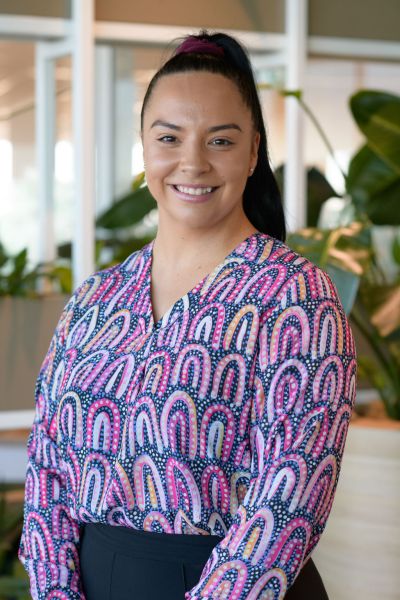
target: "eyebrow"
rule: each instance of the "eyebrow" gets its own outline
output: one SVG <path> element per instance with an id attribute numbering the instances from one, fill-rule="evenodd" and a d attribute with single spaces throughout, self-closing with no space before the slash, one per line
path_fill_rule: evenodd
<path id="1" fill-rule="evenodd" d="M 221 130 L 234 129 L 239 131 L 243 131 L 238 124 L 232 123 L 228 123 L 214 126 L 208 128 L 208 132 L 213 133 Z M 179 131 L 183 128 L 177 125 L 160 120 L 155 120 L 151 126 L 151 128 L 158 126 L 165 127 L 174 130 Z"/>

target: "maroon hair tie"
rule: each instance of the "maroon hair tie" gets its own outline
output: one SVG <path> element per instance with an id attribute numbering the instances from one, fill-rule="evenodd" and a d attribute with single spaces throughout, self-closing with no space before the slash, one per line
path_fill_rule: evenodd
<path id="1" fill-rule="evenodd" d="M 199 38 L 195 36 L 190 36 L 184 40 L 180 46 L 176 49 L 175 54 L 176 55 L 183 53 L 204 53 L 217 55 L 224 56 L 224 52 L 223 48 L 219 46 L 215 43 L 204 38 Z"/>

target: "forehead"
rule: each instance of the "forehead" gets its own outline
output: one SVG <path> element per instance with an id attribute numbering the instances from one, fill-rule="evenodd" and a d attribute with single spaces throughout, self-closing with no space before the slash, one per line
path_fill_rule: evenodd
<path id="1" fill-rule="evenodd" d="M 154 86 L 144 114 L 144 120 L 150 118 L 171 117 L 172 112 L 182 119 L 201 117 L 208 120 L 218 118 L 226 121 L 233 117 L 237 121 L 245 122 L 251 120 L 250 110 L 246 105 L 237 86 L 233 81 L 222 75 L 203 71 L 191 71 L 183 73 L 172 74 L 161 77 Z"/>

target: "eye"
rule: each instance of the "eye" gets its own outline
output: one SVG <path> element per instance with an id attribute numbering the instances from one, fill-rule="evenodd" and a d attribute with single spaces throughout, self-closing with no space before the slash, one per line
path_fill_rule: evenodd
<path id="1" fill-rule="evenodd" d="M 169 144 L 173 143 L 177 141 L 177 139 L 176 137 L 172 135 L 167 134 L 157 138 L 158 140 L 159 141 L 163 143 Z"/>
<path id="2" fill-rule="evenodd" d="M 225 138 L 216 138 L 211 141 L 212 146 L 213 145 L 220 146 L 226 146 L 233 145 L 233 142 Z"/>

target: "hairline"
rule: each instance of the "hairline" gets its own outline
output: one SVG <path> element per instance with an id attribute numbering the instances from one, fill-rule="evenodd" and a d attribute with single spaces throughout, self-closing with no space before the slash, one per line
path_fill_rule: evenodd
<path id="1" fill-rule="evenodd" d="M 146 91 L 141 110 L 141 130 L 143 130 L 143 126 L 145 103 L 148 104 L 152 95 L 153 91 L 159 80 L 166 76 L 177 75 L 191 72 L 194 73 L 202 71 L 221 76 L 234 83 L 244 103 L 250 110 L 254 128 L 257 131 L 259 131 L 256 125 L 251 103 L 242 90 L 239 83 L 240 79 L 240 72 L 236 71 L 224 73 L 213 70 L 208 64 L 199 64 L 200 68 L 188 67 L 178 71 L 167 72 L 163 72 L 166 65 L 168 65 L 168 60 L 155 74 L 151 80 Z M 147 94 L 151 86 L 150 95 Z M 238 78 L 235 77 L 235 73 L 238 73 Z"/>

